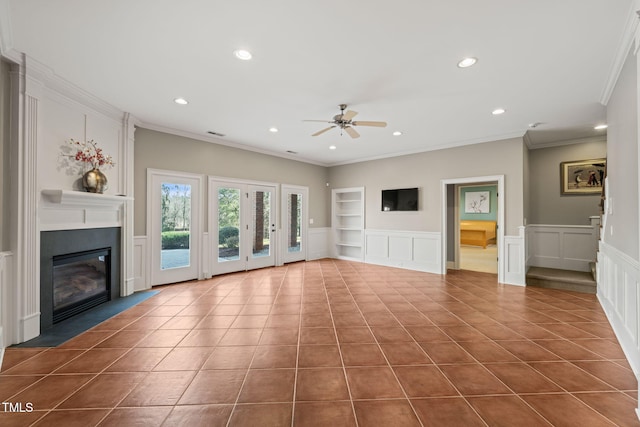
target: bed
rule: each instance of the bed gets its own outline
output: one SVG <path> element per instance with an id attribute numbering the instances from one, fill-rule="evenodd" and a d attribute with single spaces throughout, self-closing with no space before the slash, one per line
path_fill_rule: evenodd
<path id="1" fill-rule="evenodd" d="M 496 244 L 496 221 L 480 220 L 460 220 L 460 244 L 479 246 L 486 248 L 488 244 Z"/>

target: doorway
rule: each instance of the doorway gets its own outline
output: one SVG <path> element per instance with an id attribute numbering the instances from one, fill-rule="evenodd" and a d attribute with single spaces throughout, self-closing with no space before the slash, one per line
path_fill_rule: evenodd
<path id="1" fill-rule="evenodd" d="M 476 177 L 442 180 L 442 228 L 443 232 L 442 245 L 442 274 L 446 274 L 448 268 L 455 269 L 466 269 L 497 273 L 499 282 L 503 282 L 504 270 L 503 266 L 504 216 L 504 175 Z M 470 202 L 470 206 L 465 205 Z"/>
<path id="2" fill-rule="evenodd" d="M 276 262 L 276 218 L 277 208 L 276 201 L 277 197 L 275 185 L 260 185 L 239 181 L 211 179 L 209 187 L 210 194 L 209 225 L 212 247 L 212 271 L 214 275 L 248 270 L 270 266 L 274 266 Z"/>
<path id="3" fill-rule="evenodd" d="M 308 188 L 299 186 L 289 185 L 282 185 L 282 199 L 281 210 L 282 214 L 281 221 L 283 232 L 283 247 L 282 262 L 287 263 L 306 260 L 307 256 L 307 240 L 308 208 Z"/>

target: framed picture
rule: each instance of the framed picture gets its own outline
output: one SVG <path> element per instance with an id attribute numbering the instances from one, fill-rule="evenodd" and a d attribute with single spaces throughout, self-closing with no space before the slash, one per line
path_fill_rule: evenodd
<path id="1" fill-rule="evenodd" d="M 586 195 L 601 194 L 606 170 L 606 159 L 592 159 L 587 160 L 564 162 L 560 163 L 561 191 L 561 195 Z"/>
<path id="2" fill-rule="evenodd" d="M 465 213 L 490 213 L 490 191 L 480 191 L 478 192 L 465 192 Z"/>

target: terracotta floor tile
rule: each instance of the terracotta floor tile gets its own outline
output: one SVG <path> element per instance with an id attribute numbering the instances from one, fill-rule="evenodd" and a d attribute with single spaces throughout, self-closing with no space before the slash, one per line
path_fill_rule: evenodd
<path id="1" fill-rule="evenodd" d="M 296 402 L 294 413 L 294 425 L 297 427 L 312 427 L 321 426 L 344 427 L 356 427 L 355 417 L 350 401 L 334 401 L 332 402 Z"/>
<path id="2" fill-rule="evenodd" d="M 538 426 L 543 427 L 549 427 L 549 423 L 539 415 L 517 396 L 487 396 L 485 397 L 472 397 L 468 399 L 469 402 L 485 421 L 489 426 L 500 426 L 509 427 L 515 424 L 530 427 Z M 567 425 L 581 425 L 579 424 L 564 424 Z"/>
<path id="3" fill-rule="evenodd" d="M 263 330 L 261 329 L 229 329 L 227 332 L 219 342 L 218 345 L 223 346 L 229 346 L 246 345 L 253 346 L 258 344 Z"/>
<path id="4" fill-rule="evenodd" d="M 32 412 L 23 412 L 25 413 L 15 412 L 16 413 L 0 411 L 0 424 L 4 427 L 20 427 L 29 426 L 47 414 L 47 411 L 41 411 L 35 410 Z"/>
<path id="5" fill-rule="evenodd" d="M 491 339 L 496 340 L 522 340 L 524 337 L 511 329 L 507 327 L 500 324 L 494 322 L 489 324 L 474 324 L 473 327 Z"/>
<path id="6" fill-rule="evenodd" d="M 298 367 L 301 368 L 328 367 L 341 367 L 342 365 L 339 348 L 337 345 L 303 345 L 299 347 L 298 363 Z"/>
<path id="7" fill-rule="evenodd" d="M 333 326 L 333 322 L 330 314 L 326 313 L 327 314 L 303 314 L 301 320 L 301 326 L 306 328 L 309 327 L 320 327 L 325 328 Z"/>
<path id="8" fill-rule="evenodd" d="M 431 326 L 407 326 L 406 329 L 413 338 L 418 342 L 429 342 L 452 341 L 439 327 Z"/>
<path id="9" fill-rule="evenodd" d="M 451 398 L 411 399 L 411 402 L 423 425 L 427 427 L 447 427 L 451 426 L 470 427 L 476 427 L 487 426 L 480 417 L 469 405 L 464 398 Z"/>
<path id="10" fill-rule="evenodd" d="M 373 399 L 396 398 L 403 398 L 404 394 L 391 369 L 387 367 L 369 367 L 365 368 L 346 368 L 347 377 L 351 393 L 353 399 Z"/>
<path id="11" fill-rule="evenodd" d="M 420 343 L 420 345 L 426 352 L 433 361 L 437 364 L 468 363 L 476 363 L 475 359 L 459 345 L 453 342 L 429 342 L 427 343 Z"/>
<path id="12" fill-rule="evenodd" d="M 136 318 L 124 317 L 116 317 L 118 316 L 108 319 L 89 330 L 92 331 L 118 331 L 129 324 L 133 322 Z"/>
<path id="13" fill-rule="evenodd" d="M 593 409 L 606 417 L 613 422 L 621 426 L 637 426 L 639 423 L 636 413 L 637 405 L 637 400 L 630 398 L 627 394 L 615 393 L 576 393 L 574 396 Z"/>
<path id="14" fill-rule="evenodd" d="M 216 347 L 202 367 L 203 370 L 218 369 L 248 369 L 251 363 L 256 347 L 254 346 L 231 346 L 229 347 Z"/>
<path id="15" fill-rule="evenodd" d="M 297 352 L 297 346 L 259 346 L 255 352 L 251 366 L 252 369 L 278 368 L 296 368 Z"/>
<path id="16" fill-rule="evenodd" d="M 291 369 L 279 369 L 275 370 L 251 370 L 249 371 L 238 400 L 239 403 L 289 402 L 292 401 L 294 392 L 295 370 Z"/>
<path id="17" fill-rule="evenodd" d="M 401 365 L 418 365 L 431 364 L 432 362 L 423 349 L 417 344 L 413 342 L 400 342 L 402 343 L 386 344 L 379 344 L 389 362 L 392 366 Z"/>
<path id="18" fill-rule="evenodd" d="M 625 357 L 624 353 L 616 340 L 602 339 L 581 339 L 574 342 L 574 343 L 595 353 L 607 359 L 624 359 Z"/>
<path id="19" fill-rule="evenodd" d="M 353 402 L 359 427 L 397 426 L 409 427 L 416 426 L 420 426 L 420 423 L 407 399 L 399 400 L 363 401 Z"/>
<path id="20" fill-rule="evenodd" d="M 299 338 L 299 328 L 265 328 L 260 338 L 259 345 L 297 345 Z"/>
<path id="21" fill-rule="evenodd" d="M 55 371 L 56 374 L 67 373 L 98 373 L 104 370 L 110 365 L 116 361 L 129 350 L 128 349 L 120 348 L 97 348 L 88 350 L 65 365 Z"/>
<path id="22" fill-rule="evenodd" d="M 87 331 L 69 340 L 57 347 L 59 349 L 87 349 L 91 348 L 110 336 L 115 332 L 112 331 Z"/>
<path id="23" fill-rule="evenodd" d="M 98 425 L 101 427 L 142 426 L 149 427 L 162 425 L 165 419 L 169 414 L 172 408 L 170 407 L 148 407 L 146 408 L 116 408 Z"/>
<path id="24" fill-rule="evenodd" d="M 520 361 L 513 354 L 507 351 L 502 347 L 494 342 L 490 341 L 479 342 L 477 341 L 471 341 L 467 342 L 459 342 L 460 346 L 462 347 L 477 360 L 482 363 L 503 362 L 515 362 Z"/>
<path id="25" fill-rule="evenodd" d="M 5 351 L 2 363 L 2 373 L 3 373 L 17 365 L 29 359 L 46 350 L 47 349 L 41 348 L 22 348 L 10 347 L 5 349 Z"/>
<path id="26" fill-rule="evenodd" d="M 343 369 L 341 368 L 322 368 L 318 369 L 298 369 L 296 388 L 296 401 L 332 401 L 349 399 L 349 395 Z"/>
<path id="27" fill-rule="evenodd" d="M 204 318 L 204 316 L 177 316 L 172 318 L 163 324 L 159 329 L 192 329 L 196 327 Z"/>
<path id="28" fill-rule="evenodd" d="M 205 316 L 213 310 L 213 306 L 209 304 L 194 304 L 187 306 L 176 315 L 180 316 Z"/>
<path id="29" fill-rule="evenodd" d="M 573 363 L 580 368 L 586 371 L 592 375 L 598 378 L 602 381 L 620 390 L 638 390 L 638 382 L 634 373 L 630 370 L 622 367 L 616 363 L 608 361 L 578 361 Z"/>
<path id="30" fill-rule="evenodd" d="M 611 427 L 613 424 L 605 419 L 605 418 L 575 397 L 569 394 L 543 394 L 539 395 L 523 395 L 522 398 L 553 425 L 562 426 L 586 426 L 593 427 L 604 426 Z"/>
<path id="31" fill-rule="evenodd" d="M 87 374 L 80 374 L 76 375 L 49 375 L 24 390 L 11 398 L 13 402 L 29 402 L 33 404 L 34 409 L 39 410 L 52 409 L 77 390 L 92 379 L 95 375 Z"/>
<path id="32" fill-rule="evenodd" d="M 436 366 L 433 365 L 429 366 L 405 366 L 395 367 L 394 370 L 398 378 L 408 397 L 412 398 L 421 397 L 432 397 L 459 396 L 458 392 Z"/>
<path id="33" fill-rule="evenodd" d="M 290 426 L 292 417 L 292 403 L 273 403 L 271 404 L 242 404 L 236 406 L 232 414 L 229 422 L 229 426 L 242 427 L 267 426 Z"/>
<path id="34" fill-rule="evenodd" d="M 268 315 L 271 311 L 273 306 L 271 302 L 264 304 L 256 304 L 246 305 L 243 309 L 239 314 L 240 316 L 253 315 Z"/>
<path id="35" fill-rule="evenodd" d="M 524 361 L 550 361 L 559 360 L 558 356 L 535 343 L 528 340 L 521 340 L 517 341 L 499 341 L 498 344 L 521 360 Z"/>
<path id="36" fill-rule="evenodd" d="M 238 315 L 235 320 L 230 327 L 233 328 L 241 328 L 245 329 L 258 328 L 263 328 L 267 322 L 269 316 L 265 315 L 252 315 L 246 316 Z"/>
<path id="37" fill-rule="evenodd" d="M 356 327 L 352 328 L 336 328 L 336 334 L 340 343 L 340 344 L 353 343 L 376 343 L 375 337 L 373 335 L 369 330 L 369 328 L 363 327 Z"/>
<path id="38" fill-rule="evenodd" d="M 12 375 L 24 375 L 47 374 L 52 372 L 84 353 L 84 350 L 80 350 L 66 349 L 62 350 L 54 349 L 48 349 L 47 351 L 39 352 L 19 363 L 14 364 L 12 368 L 7 369 L 3 374 Z M 29 353 L 20 353 L 20 355 L 25 355 Z"/>
<path id="39" fill-rule="evenodd" d="M 388 364 L 378 345 L 379 344 L 344 344 L 340 346 L 345 367 L 346 366 L 356 367 L 361 366 L 387 366 Z"/>
<path id="40" fill-rule="evenodd" d="M 183 406 L 175 406 L 165 421 L 165 426 L 178 427 L 226 427 L 233 408 L 233 405 L 185 405 Z"/>
<path id="41" fill-rule="evenodd" d="M 477 364 L 468 364 L 466 365 L 441 365 L 440 367 L 447 377 L 464 396 L 498 394 L 511 394 L 511 391 L 485 368 L 481 365 Z"/>
<path id="42" fill-rule="evenodd" d="M 83 427 L 96 425 L 111 411 L 107 409 L 92 409 L 90 410 L 84 409 L 82 410 L 55 410 L 50 412 L 35 423 L 34 426 L 54 426 L 77 427 Z"/>
<path id="43" fill-rule="evenodd" d="M 183 394 L 178 403 L 180 405 L 224 404 L 222 403 L 231 404 L 235 402 L 246 374 L 246 370 L 208 370 L 204 371 L 200 371 Z M 213 383 L 217 386 L 212 387 Z"/>
<path id="44" fill-rule="evenodd" d="M 501 363 L 497 364 L 487 364 L 484 366 L 516 393 L 550 393 L 563 391 L 560 387 L 525 363 Z"/>
<path id="45" fill-rule="evenodd" d="M 174 305 L 165 305 L 154 308 L 145 315 L 149 316 L 174 316 L 184 309 L 184 306 Z"/>
<path id="46" fill-rule="evenodd" d="M 333 313 L 333 320 L 335 327 L 357 327 L 355 326 L 364 327 L 368 325 L 363 316 L 356 312 L 357 313 Z"/>
<path id="47" fill-rule="evenodd" d="M 153 331 L 136 344 L 136 347 L 175 347 L 191 330 L 163 330 L 161 329 Z"/>
<path id="48" fill-rule="evenodd" d="M 245 307 L 245 305 L 241 304 L 232 305 L 228 304 L 223 305 L 219 305 L 214 308 L 208 315 L 238 315 Z"/>
<path id="49" fill-rule="evenodd" d="M 111 365 L 105 370 L 108 372 L 140 372 L 151 371 L 170 352 L 172 348 L 133 348 L 127 353 Z"/>
<path id="50" fill-rule="evenodd" d="M 441 326 L 442 331 L 454 340 L 458 342 L 465 341 L 486 341 L 488 338 L 478 330 L 470 326 L 464 325 L 459 325 L 455 326 Z"/>
<path id="51" fill-rule="evenodd" d="M 336 338 L 336 331 L 332 328 L 304 328 L 304 327 L 300 329 L 300 345 L 311 344 L 333 344 L 337 343 Z"/>
<path id="52" fill-rule="evenodd" d="M 114 408 L 139 382 L 143 380 L 146 374 L 140 373 L 105 373 L 97 376 L 59 405 L 59 409 L 104 408 Z"/>
<path id="53" fill-rule="evenodd" d="M 298 315 L 300 314 L 301 308 L 300 304 L 274 304 L 270 313 L 270 314 L 275 315 L 285 315 L 289 314 L 289 315 L 293 314 Z"/>
<path id="54" fill-rule="evenodd" d="M 547 377 L 552 378 L 554 382 L 569 392 L 586 391 L 611 391 L 612 387 L 572 364 L 568 362 L 533 362 L 528 364 Z"/>
<path id="55" fill-rule="evenodd" d="M 599 360 L 603 359 L 601 356 L 582 347 L 568 340 L 534 340 L 535 343 L 557 355 L 562 359 L 575 361 L 580 360 Z"/>
<path id="56" fill-rule="evenodd" d="M 130 348 L 134 346 L 140 342 L 145 337 L 150 334 L 150 331 L 144 330 L 122 330 L 115 333 L 105 340 L 96 345 L 96 348 Z"/>
<path id="57" fill-rule="evenodd" d="M 172 372 L 151 372 L 122 400 L 118 406 L 123 407 L 154 406 L 160 406 L 175 405 L 191 382 L 195 375 L 196 371 L 174 371 Z"/>
<path id="58" fill-rule="evenodd" d="M 153 368 L 154 371 L 175 371 L 196 370 L 201 368 L 213 351 L 213 347 L 177 347 L 170 351 L 164 359 Z"/>
<path id="59" fill-rule="evenodd" d="M 179 342 L 178 347 L 212 347 L 218 344 L 221 339 L 226 333 L 227 331 L 223 329 L 194 329 Z"/>
<path id="60" fill-rule="evenodd" d="M 29 375 L 25 376 L 4 376 L 0 377 L 0 401 L 5 402 L 12 396 L 20 392 L 24 389 L 32 385 L 36 382 L 44 378 L 44 375 Z"/>
<path id="61" fill-rule="evenodd" d="M 142 317 L 137 319 L 125 326 L 122 330 L 153 330 L 157 329 L 171 319 L 171 317 L 155 316 L 150 316 L 146 317 Z"/>
<path id="62" fill-rule="evenodd" d="M 372 331 L 376 339 L 379 343 L 391 343 L 410 342 L 414 341 L 412 337 L 401 327 L 388 327 L 376 326 L 371 328 Z"/>
<path id="63" fill-rule="evenodd" d="M 233 315 L 211 315 L 203 318 L 200 322 L 196 327 L 196 329 L 210 329 L 217 328 L 226 329 L 232 325 L 235 320 L 237 316 Z"/>

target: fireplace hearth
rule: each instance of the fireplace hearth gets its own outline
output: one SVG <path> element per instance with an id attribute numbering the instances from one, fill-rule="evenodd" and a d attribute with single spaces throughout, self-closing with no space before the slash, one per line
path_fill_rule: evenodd
<path id="1" fill-rule="evenodd" d="M 46 231 L 41 233 L 41 279 L 40 284 L 41 316 L 40 320 L 41 330 L 46 330 L 55 324 L 120 296 L 120 237 L 121 231 L 119 227 L 89 229 Z"/>

